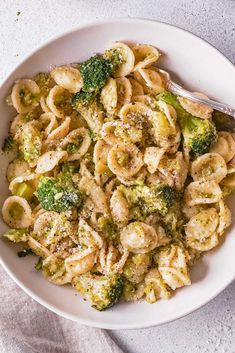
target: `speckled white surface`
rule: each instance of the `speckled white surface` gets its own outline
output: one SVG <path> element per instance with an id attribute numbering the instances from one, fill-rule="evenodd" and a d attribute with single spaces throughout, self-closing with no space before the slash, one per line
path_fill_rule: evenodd
<path id="1" fill-rule="evenodd" d="M 19 62 L 24 55 L 31 51 L 34 47 L 55 35 L 59 34 L 66 30 L 93 20 L 111 17 L 141 17 L 154 19 L 173 24 L 188 30 L 207 40 L 225 54 L 235 64 L 235 0 L 124 0 L 50 0 L 46 1 L 40 0 L 1 0 L 0 19 L 0 80 Z M 110 335 L 120 346 L 124 352 L 135 353 L 215 353 L 235 353 L 235 282 L 211 302 L 199 310 L 175 322 L 159 327 L 143 330 L 121 331 L 110 331 Z M 233 82 L 230 89 L 234 89 Z"/>

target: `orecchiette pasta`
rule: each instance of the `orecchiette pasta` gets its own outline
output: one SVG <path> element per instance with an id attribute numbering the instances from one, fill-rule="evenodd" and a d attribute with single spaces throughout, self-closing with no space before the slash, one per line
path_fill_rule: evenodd
<path id="1" fill-rule="evenodd" d="M 134 253 L 140 254 L 142 253 L 146 253 L 150 251 L 156 247 L 158 243 L 158 237 L 156 232 L 153 227 L 150 226 L 143 222 L 135 222 L 131 223 L 123 229 L 120 236 L 120 240 L 124 248 Z"/>
<path id="2" fill-rule="evenodd" d="M 9 196 L 5 201 L 3 205 L 2 210 L 3 219 L 10 227 L 15 228 L 26 228 L 30 226 L 32 222 L 32 214 L 30 206 L 27 201 L 23 198 L 19 196 Z"/>
<path id="3" fill-rule="evenodd" d="M 151 147 L 147 147 L 145 151 L 144 158 L 144 162 L 147 166 L 148 171 L 152 174 L 156 172 L 161 159 L 165 152 L 165 149 L 153 146 Z"/>
<path id="4" fill-rule="evenodd" d="M 175 110 L 171 105 L 167 104 L 163 101 L 160 100 L 158 103 L 158 106 L 160 109 L 164 114 L 168 120 L 169 123 L 174 130 L 175 128 L 175 133 L 176 131 L 176 127 L 177 115 Z"/>
<path id="5" fill-rule="evenodd" d="M 35 172 L 38 174 L 43 174 L 48 172 L 54 169 L 58 164 L 60 162 L 68 157 L 68 153 L 65 151 L 50 151 L 45 153 L 40 157 L 39 158 L 37 162 L 37 166 Z"/>
<path id="6" fill-rule="evenodd" d="M 66 103 L 66 101 L 68 98 L 66 95 L 66 90 L 61 86 L 55 85 L 50 91 L 48 97 L 47 95 L 46 103 L 48 107 L 55 116 L 59 118 L 63 118 L 66 112 L 64 108 Z"/>
<path id="7" fill-rule="evenodd" d="M 213 109 L 208 106 L 201 103 L 194 102 L 186 98 L 180 97 L 178 97 L 178 99 L 180 103 L 186 111 L 195 116 L 204 119 L 210 119 L 212 115 Z M 196 95 L 203 98 L 208 98 L 207 96 L 201 93 L 195 92 Z"/>
<path id="8" fill-rule="evenodd" d="M 163 91 L 164 91 L 163 82 L 163 81 L 160 74 L 154 70 L 148 69 L 141 69 L 143 68 L 139 69 L 139 72 L 143 79 L 144 79 L 146 86 L 153 90 L 154 92 L 159 93 Z"/>
<path id="9" fill-rule="evenodd" d="M 218 137 L 217 141 L 212 148 L 211 151 L 212 152 L 220 154 L 224 159 L 226 163 L 230 161 L 235 155 L 235 142 L 231 133 L 225 131 L 223 132 L 218 132 Z"/>
<path id="10" fill-rule="evenodd" d="M 121 77 L 117 79 L 116 78 L 117 96 L 117 101 L 116 108 L 118 112 L 121 108 L 123 106 L 131 101 L 132 93 L 132 87 L 129 80 L 128 79 L 124 77 Z"/>
<path id="11" fill-rule="evenodd" d="M 146 301 L 151 304 L 156 302 L 159 299 L 167 299 L 171 296 L 172 292 L 170 288 L 163 280 L 157 268 L 152 268 L 148 273 L 145 278 L 145 285 L 144 289 L 146 296 Z"/>
<path id="12" fill-rule="evenodd" d="M 218 235 L 222 235 L 227 227 L 229 227 L 231 223 L 231 212 L 227 206 L 222 199 L 219 203 L 219 223 L 217 231 Z"/>
<path id="13" fill-rule="evenodd" d="M 20 131 L 22 131 L 22 128 L 25 122 L 24 123 L 24 118 L 22 114 L 18 114 L 13 120 L 10 127 L 10 133 L 15 137 L 17 137 L 17 133 Z"/>
<path id="14" fill-rule="evenodd" d="M 32 249 L 35 254 L 43 258 L 46 258 L 50 256 L 51 254 L 49 250 L 39 242 L 31 236 L 29 238 L 28 244 L 31 249 Z"/>
<path id="15" fill-rule="evenodd" d="M 108 153 L 111 147 L 105 141 L 100 139 L 101 140 L 97 141 L 94 147 L 93 158 L 95 166 L 95 178 L 98 185 L 101 185 L 108 180 L 111 174 L 111 172 L 108 167 L 107 164 L 107 159 Z"/>
<path id="16" fill-rule="evenodd" d="M 80 181 L 79 186 L 81 191 L 86 193 L 86 195 L 90 197 L 96 207 L 96 211 L 99 212 L 106 214 L 108 213 L 107 199 L 105 194 L 101 187 L 97 185 L 94 179 L 84 176 L 83 176 Z"/>
<path id="17" fill-rule="evenodd" d="M 41 110 L 42 108 L 43 112 L 48 113 L 50 112 L 50 110 L 46 103 L 46 100 L 44 96 L 43 95 L 40 99 L 40 102 Z"/>
<path id="18" fill-rule="evenodd" d="M 14 179 L 18 177 L 22 177 L 22 176 L 31 174 L 31 170 L 29 165 L 26 161 L 19 159 L 15 159 L 8 165 L 7 172 L 7 178 L 9 183 Z"/>
<path id="19" fill-rule="evenodd" d="M 125 44 L 120 42 L 116 42 L 111 48 L 111 50 L 115 51 L 117 54 L 121 59 L 121 64 L 118 69 L 115 73 L 115 77 L 123 77 L 129 74 L 130 74 L 134 67 L 135 62 L 135 58 L 132 50 Z"/>
<path id="20" fill-rule="evenodd" d="M 218 245 L 218 236 L 216 232 L 217 228 L 219 224 L 219 216 L 215 208 L 210 208 L 200 212 L 191 218 L 189 222 L 186 225 L 185 231 L 186 233 L 186 241 L 188 245 L 194 249 L 201 251 L 207 251 Z"/>
<path id="21" fill-rule="evenodd" d="M 128 143 L 124 143 L 122 144 L 118 144 L 113 146 L 110 150 L 108 154 L 108 165 L 110 169 L 114 174 L 125 178 L 129 178 L 133 176 L 138 173 L 143 164 L 143 158 L 142 154 L 138 148 L 134 144 Z"/>
<path id="22" fill-rule="evenodd" d="M 161 158 L 159 162 L 158 169 L 162 175 L 164 180 L 166 180 L 173 185 L 175 185 L 176 190 L 181 190 L 183 187 L 185 183 L 187 176 L 188 169 L 187 164 L 184 159 L 182 152 L 177 152 L 176 155 L 170 156 L 165 155 Z"/>
<path id="23" fill-rule="evenodd" d="M 115 79 L 111 78 L 110 77 L 108 81 L 102 90 L 101 93 L 101 101 L 105 108 L 107 112 L 112 114 L 117 106 L 118 101 L 117 84 Z"/>
<path id="24" fill-rule="evenodd" d="M 6 100 L 17 111 L 10 125 L 9 134 L 3 144 L 3 152 L 13 151 L 8 156 L 14 159 L 9 163 L 6 173 L 10 194 L 3 203 L 2 212 L 3 221 L 11 228 L 4 234 L 4 239 L 30 248 L 39 259 L 34 268 L 41 270 L 47 280 L 57 285 L 69 284 L 91 301 L 93 307 L 101 311 L 110 307 L 120 300 L 135 301 L 143 297 L 149 304 L 161 299 L 168 299 L 177 288 L 191 284 L 189 270 L 202 254 L 219 244 L 219 240 L 231 223 L 231 213 L 224 199 L 235 190 L 235 133 L 221 130 L 220 113 L 206 106 L 175 95 L 169 91 L 165 77 L 155 65 L 161 54 L 159 50 L 148 44 L 135 44 L 131 46 L 117 41 L 111 48 L 80 63 L 52 67 L 50 72 L 42 72 L 29 79 L 21 79 L 15 82 Z"/>
<path id="25" fill-rule="evenodd" d="M 47 140 L 45 141 L 54 140 L 59 140 L 67 135 L 69 131 L 71 119 L 70 117 L 66 117 L 64 121 L 59 125 L 61 126 L 56 127 L 50 131 L 47 136 Z"/>
<path id="26" fill-rule="evenodd" d="M 91 270 L 95 263 L 97 258 L 97 252 L 94 250 L 89 248 L 85 250 L 78 250 L 77 252 L 70 256 L 65 259 L 65 268 L 67 272 L 72 274 L 72 276 L 75 276 L 80 275 L 87 272 Z"/>
<path id="27" fill-rule="evenodd" d="M 43 262 L 42 267 L 42 271 L 45 278 L 49 281 L 57 285 L 63 285 L 67 283 L 71 282 L 72 277 L 71 273 L 67 272 L 65 267 L 64 260 L 52 254 L 52 255 L 48 256 Z"/>
<path id="28" fill-rule="evenodd" d="M 88 150 L 91 143 L 91 139 L 89 133 L 87 129 L 82 127 L 82 128 L 77 129 L 72 131 L 66 136 L 62 142 L 61 141 L 60 147 L 67 150 L 68 154 L 68 160 L 71 161 L 77 160 L 81 158 Z"/>
<path id="29" fill-rule="evenodd" d="M 132 47 L 132 48 L 135 58 L 135 65 L 134 70 L 138 70 L 149 66 L 158 60 L 160 54 L 157 49 L 150 45 L 144 44 L 138 44 Z"/>
<path id="30" fill-rule="evenodd" d="M 200 204 L 209 204 L 217 202 L 219 202 L 222 197 L 222 192 L 218 184 L 218 183 L 213 180 L 209 181 L 197 181 L 190 183 L 187 187 L 185 191 L 185 200 L 187 205 L 192 206 Z"/>
<path id="31" fill-rule="evenodd" d="M 116 189 L 113 193 L 110 200 L 110 206 L 112 217 L 115 223 L 121 227 L 127 225 L 129 216 L 129 206 L 127 201 L 121 190 Z"/>
<path id="32" fill-rule="evenodd" d="M 158 268 L 164 282 L 173 290 L 177 288 L 192 284 L 188 273 L 187 264 L 187 257 L 184 250 L 180 247 L 176 245 L 169 245 L 163 250 L 159 253 L 157 261 L 159 266 Z"/>
<path id="33" fill-rule="evenodd" d="M 26 196 L 32 196 L 33 193 L 36 189 L 38 183 L 38 179 L 36 174 L 34 173 L 31 174 L 21 175 L 17 177 L 16 177 L 11 181 L 9 185 L 9 189 L 12 193 L 18 195 L 16 194 L 22 193 L 27 200 L 28 197 Z M 28 194 L 28 195 L 23 193 L 27 190 Z"/>
<path id="34" fill-rule="evenodd" d="M 126 262 L 123 271 L 124 276 L 131 282 L 134 283 L 139 283 L 143 281 L 145 273 L 146 274 L 147 273 L 151 263 L 151 259 L 149 254 L 135 254 L 130 256 Z"/>
<path id="35" fill-rule="evenodd" d="M 39 99 L 40 90 L 37 84 L 33 80 L 27 79 L 21 79 L 23 80 L 18 80 L 13 87 L 11 95 L 12 104 L 17 111 L 18 113 L 23 114 L 27 113 L 33 109 L 34 107 L 38 105 Z"/>
<path id="36" fill-rule="evenodd" d="M 144 91 L 142 86 L 139 82 L 132 78 L 129 78 L 130 84 L 131 82 L 132 94 L 132 100 L 135 100 L 135 97 L 138 96 L 144 95 Z"/>
<path id="37" fill-rule="evenodd" d="M 47 112 L 49 113 L 44 113 L 40 116 L 40 120 L 42 124 L 44 129 L 44 133 L 45 137 L 49 137 L 48 136 L 52 131 L 58 127 L 58 125 L 56 117 L 53 113 Z"/>
<path id="38" fill-rule="evenodd" d="M 222 156 L 216 153 L 208 153 L 199 157 L 195 160 L 193 162 L 191 168 L 191 174 L 195 182 L 196 181 L 200 180 L 202 181 L 213 180 L 217 182 L 217 183 L 221 182 L 222 178 L 223 180 L 227 174 L 227 166 Z"/>
<path id="39" fill-rule="evenodd" d="M 79 70 L 71 66 L 63 66 L 59 67 L 55 67 L 55 68 L 51 70 L 51 75 L 54 80 L 56 84 L 66 89 L 71 93 L 75 93 L 80 91 L 83 85 L 83 80 L 79 71 Z"/>
<path id="40" fill-rule="evenodd" d="M 18 132 L 18 140 L 20 144 L 19 150 L 20 150 L 23 155 L 25 160 L 29 163 L 30 167 L 35 167 L 36 164 L 40 154 L 42 146 L 42 136 L 40 132 L 40 125 L 38 121 L 33 121 L 25 124 L 22 128 L 23 129 Z"/>

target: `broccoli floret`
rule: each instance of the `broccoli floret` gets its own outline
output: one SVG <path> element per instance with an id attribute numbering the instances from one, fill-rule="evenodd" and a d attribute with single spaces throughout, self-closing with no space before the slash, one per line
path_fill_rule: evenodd
<path id="1" fill-rule="evenodd" d="M 127 260 L 123 269 L 123 274 L 126 279 L 130 282 L 136 283 L 140 283 L 143 279 L 144 278 L 144 274 L 147 272 L 149 267 L 151 263 L 151 256 L 148 254 L 133 254 Z"/>
<path id="2" fill-rule="evenodd" d="M 21 251 L 20 251 L 17 253 L 18 257 L 26 257 L 26 256 L 34 254 L 32 250 L 33 249 L 27 248 L 29 249 L 25 249 Z"/>
<path id="3" fill-rule="evenodd" d="M 85 296 L 92 303 L 92 307 L 100 311 L 103 311 L 109 308 L 119 301 L 121 297 L 123 292 L 124 282 L 122 276 L 118 274 L 102 275 L 88 273 L 78 277 L 74 282 L 75 289 Z"/>
<path id="4" fill-rule="evenodd" d="M 189 148 L 194 155 L 198 156 L 208 152 L 213 144 L 216 140 L 217 136 L 216 129 L 214 125 L 211 121 L 204 119 L 199 118 L 192 115 L 185 110 L 180 104 L 175 95 L 169 92 L 161 92 L 157 97 L 158 99 L 163 101 L 173 106 L 176 110 L 178 119 L 184 139 L 185 146 Z"/>
<path id="5" fill-rule="evenodd" d="M 155 187 L 149 187 L 145 185 L 141 185 L 130 187 L 121 186 L 121 190 L 128 201 L 131 207 L 137 207 L 141 210 L 139 211 L 146 216 L 150 214 L 156 212 L 163 216 L 165 216 L 173 204 L 176 197 L 176 192 L 171 186 L 161 184 Z"/>
<path id="6" fill-rule="evenodd" d="M 10 134 L 9 133 L 8 137 L 5 138 L 2 149 L 3 152 L 8 152 L 14 149 L 16 145 L 12 135 Z"/>
<path id="7" fill-rule="evenodd" d="M 21 228 L 23 229 L 11 229 L 2 235 L 5 237 L 9 239 L 10 241 L 18 243 L 19 242 L 26 242 L 28 239 L 29 235 L 29 231 L 27 229 Z"/>
<path id="8" fill-rule="evenodd" d="M 78 152 L 83 141 L 83 137 L 82 136 L 78 136 L 75 141 L 67 144 L 66 149 L 68 153 L 69 154 L 73 154 Z"/>
<path id="9" fill-rule="evenodd" d="M 112 48 L 110 49 L 105 51 L 104 56 L 104 58 L 110 61 L 112 66 L 112 73 L 116 73 L 115 72 L 119 67 L 121 64 L 125 63 L 126 60 L 124 56 L 123 55 L 121 48 Z"/>
<path id="10" fill-rule="evenodd" d="M 27 113 L 23 115 L 22 116 L 23 122 L 25 123 L 29 122 L 33 120 L 37 120 L 41 115 L 42 114 L 42 110 L 40 106 L 35 107 L 34 109 Z"/>
<path id="11" fill-rule="evenodd" d="M 110 60 L 106 60 L 106 59 L 99 55 L 95 55 L 89 59 L 79 65 L 79 69 L 83 79 L 83 89 L 82 87 L 83 92 L 88 92 L 90 93 L 99 91 L 105 84 L 107 80 L 110 76 L 113 70 L 113 66 Z"/>
<path id="12" fill-rule="evenodd" d="M 50 211 L 62 212 L 75 207 L 80 207 L 82 203 L 82 195 L 80 191 L 73 185 L 72 179 L 70 175 L 63 175 L 62 173 L 55 178 L 43 177 L 39 183 L 36 193 L 36 195 L 43 208 Z"/>
<path id="13" fill-rule="evenodd" d="M 118 232 L 117 225 L 113 223 L 112 219 L 110 217 L 103 215 L 98 220 L 98 225 L 99 229 L 104 235 L 106 237 L 110 239 L 115 240 L 118 234 Z"/>
<path id="14" fill-rule="evenodd" d="M 34 268 L 38 271 L 42 269 L 43 262 L 43 258 L 41 257 L 40 256 L 37 262 L 34 267 L 36 267 Z"/>
<path id="15" fill-rule="evenodd" d="M 25 182 L 23 182 L 18 185 L 18 186 L 13 192 L 14 195 L 20 196 L 30 201 L 34 195 L 35 188 L 29 183 Z"/>
<path id="16" fill-rule="evenodd" d="M 80 169 L 80 163 L 77 159 L 76 161 L 66 162 L 62 163 L 61 166 L 61 170 L 62 174 L 67 175 L 67 174 L 71 174 L 78 173 Z"/>
<path id="17" fill-rule="evenodd" d="M 81 91 L 74 94 L 72 98 L 72 104 L 73 108 L 79 111 L 91 104 L 96 98 L 96 95 L 93 91 L 92 93 L 86 92 Z"/>

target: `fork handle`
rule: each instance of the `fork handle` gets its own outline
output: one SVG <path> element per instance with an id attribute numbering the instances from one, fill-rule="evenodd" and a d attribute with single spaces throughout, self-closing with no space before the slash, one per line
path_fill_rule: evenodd
<path id="1" fill-rule="evenodd" d="M 231 116 L 235 119 L 235 108 L 234 110 L 231 106 L 209 99 L 203 98 L 197 95 L 186 90 L 179 85 L 174 82 L 170 80 L 167 83 L 167 89 L 173 93 L 180 96 L 187 98 L 195 102 L 202 103 L 214 109 L 222 112 Z"/>

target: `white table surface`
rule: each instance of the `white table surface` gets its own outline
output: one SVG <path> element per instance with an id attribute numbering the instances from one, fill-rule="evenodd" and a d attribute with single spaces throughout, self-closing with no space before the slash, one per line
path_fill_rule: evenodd
<path id="1" fill-rule="evenodd" d="M 235 64 L 235 0 L 106 0 L 12 0 L 1 0 L 0 5 L 0 80 L 20 61 L 23 56 L 39 44 L 53 36 L 61 33 L 66 30 L 93 20 L 112 17 L 141 17 L 154 19 L 176 25 L 192 32 L 205 39 L 216 47 Z M 110 335 L 120 346 L 124 352 L 133 353 L 212 353 L 216 352 L 223 353 L 235 353 L 235 281 L 227 289 L 211 302 L 199 310 L 175 322 L 158 327 L 140 330 L 116 330 L 110 331 Z M 234 82 L 231 86 L 235 90 Z"/>

